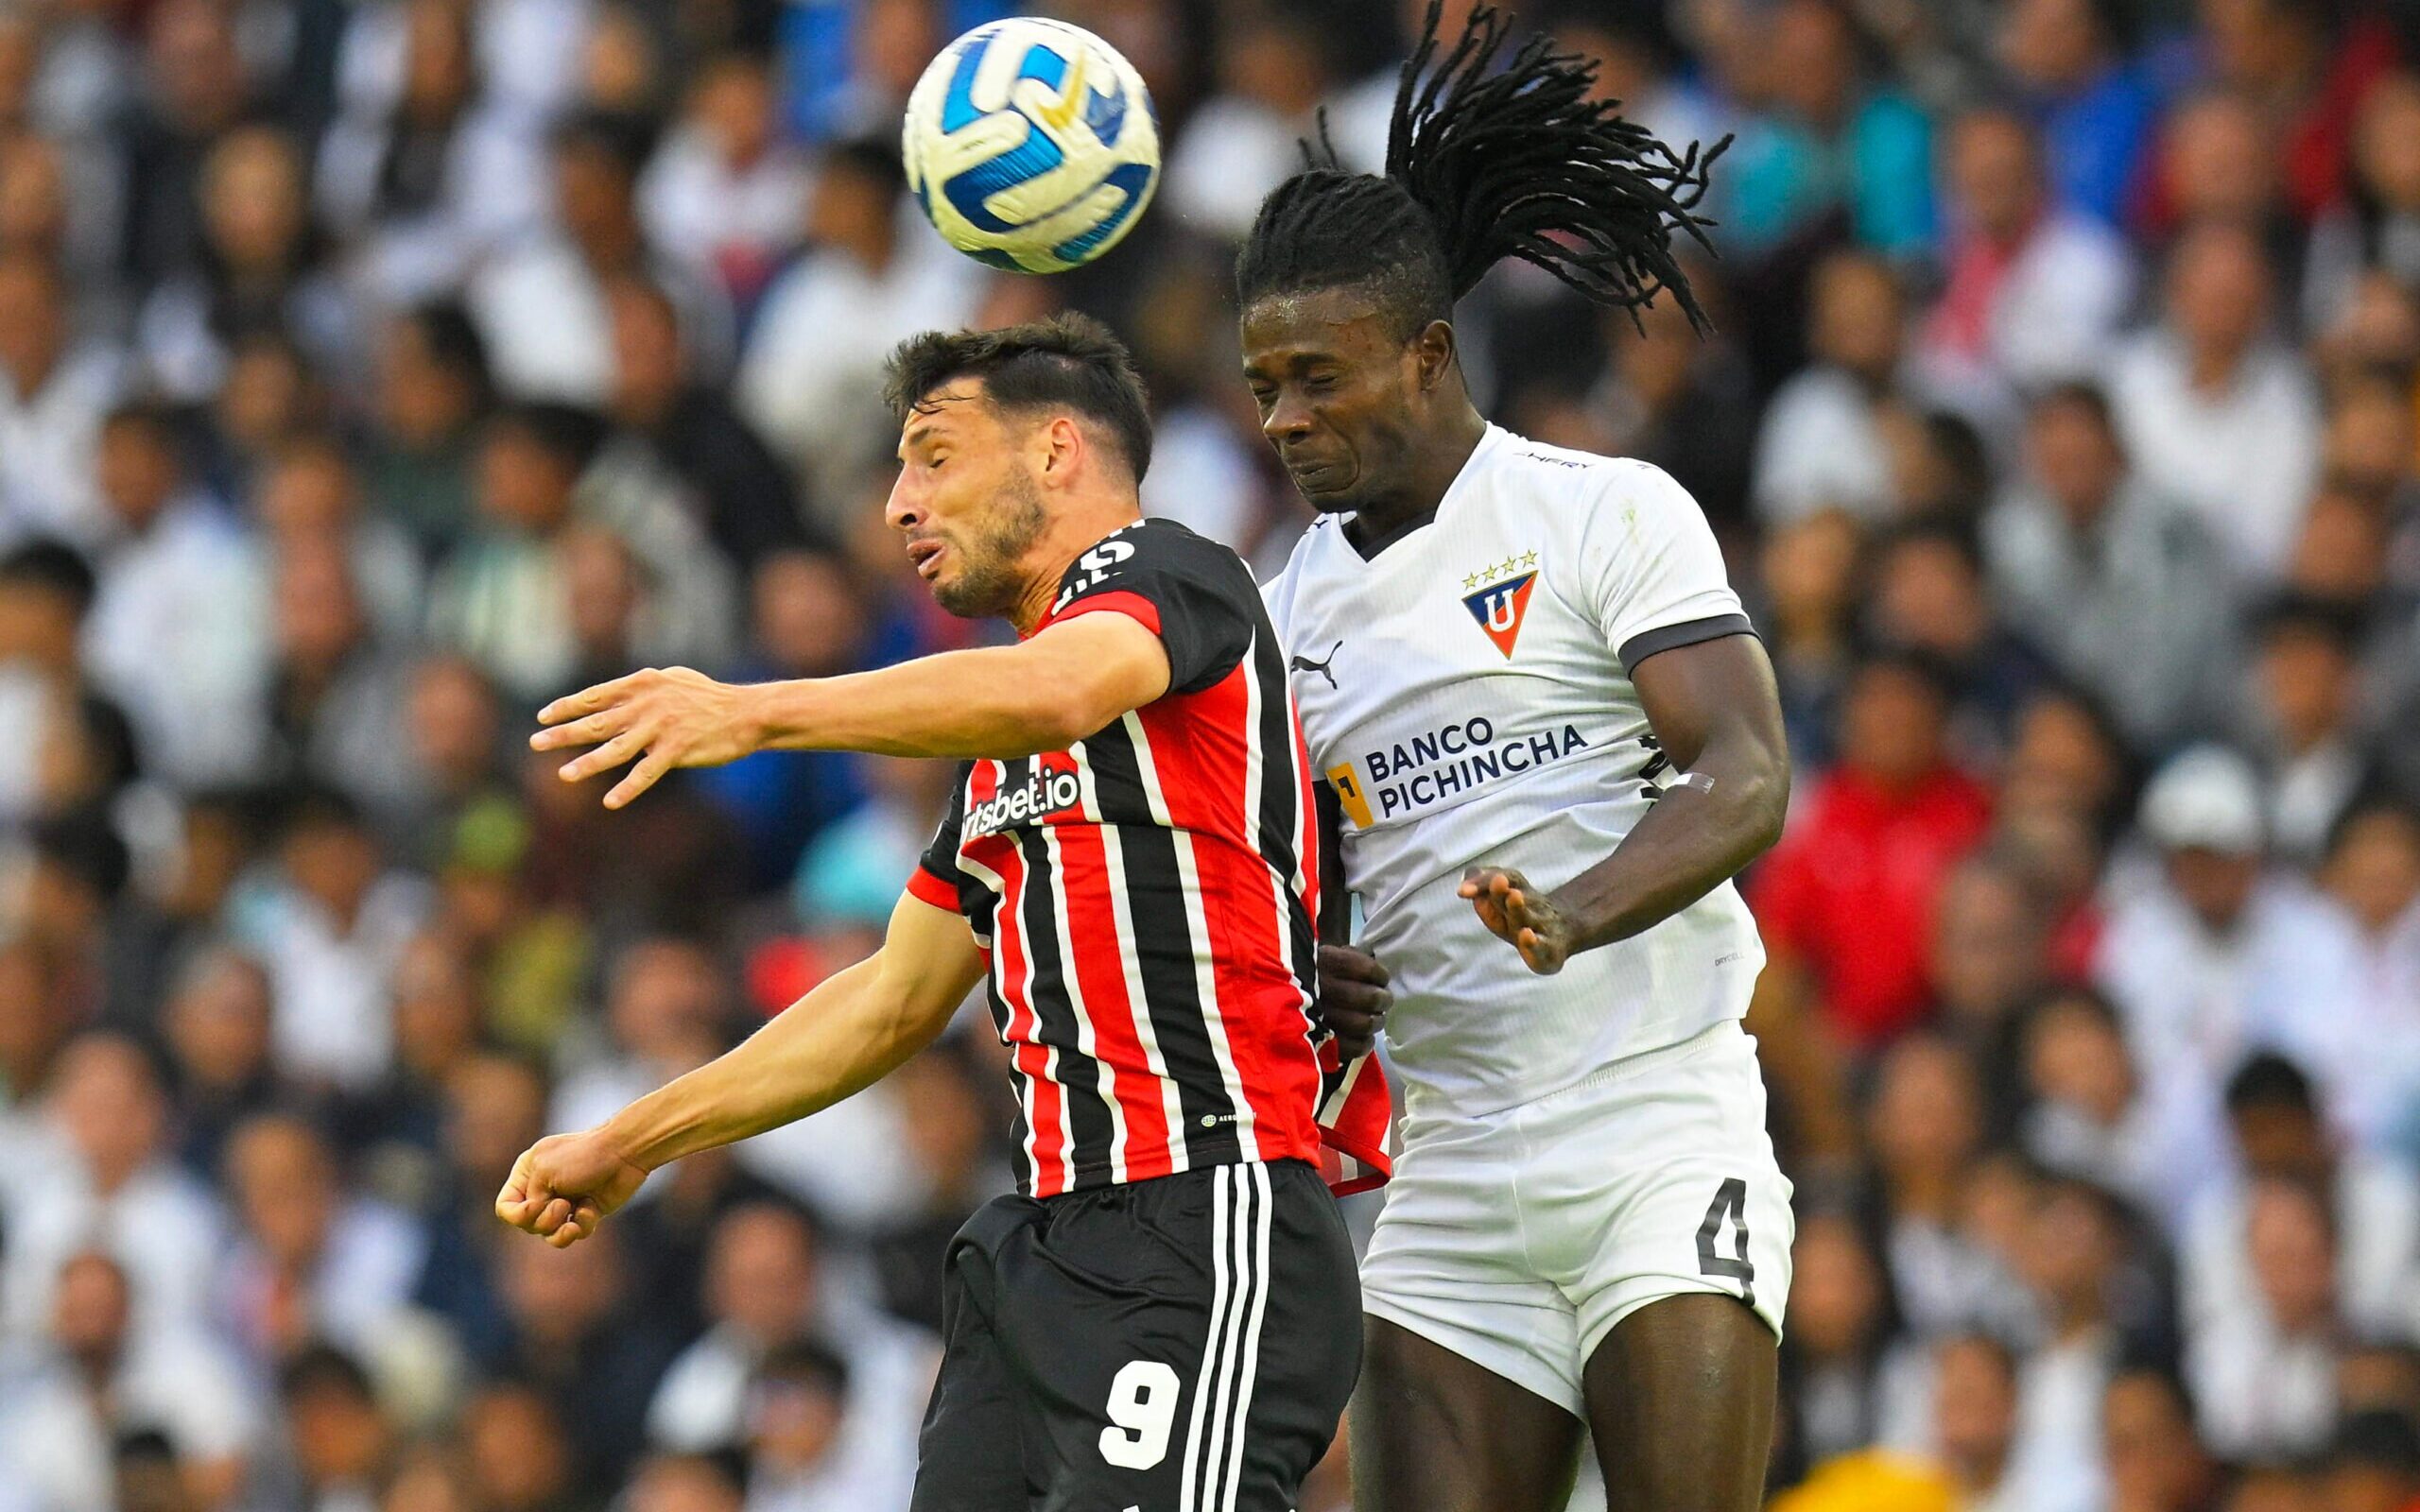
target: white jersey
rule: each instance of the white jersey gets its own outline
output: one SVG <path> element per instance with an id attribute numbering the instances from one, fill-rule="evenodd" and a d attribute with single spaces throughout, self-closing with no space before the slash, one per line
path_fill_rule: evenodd
<path id="1" fill-rule="evenodd" d="M 1557 888 L 1605 858 L 1648 811 L 1669 771 L 1626 669 L 1649 654 L 1749 628 L 1703 515 L 1684 490 L 1652 465 L 1543 446 L 1492 425 L 1427 524 L 1365 561 L 1332 516 L 1316 523 L 1264 593 L 1290 662 L 1305 743 L 1342 807 L 1344 880 L 1365 910 L 1362 944 L 1390 967 L 1395 1002 L 1386 1033 L 1414 1116 L 1477 1117 L 1556 1093 L 1620 1059 L 1676 1044 L 1743 1013 L 1765 955 L 1747 906 L 1729 882 L 1640 936 L 1572 956 L 1558 975 L 1536 976 L 1456 892 L 1471 864 L 1516 868 L 1539 887 Z"/>

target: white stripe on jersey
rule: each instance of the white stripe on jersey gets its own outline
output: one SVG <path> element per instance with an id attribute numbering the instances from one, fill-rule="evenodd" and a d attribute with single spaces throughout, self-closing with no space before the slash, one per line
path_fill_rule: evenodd
<path id="1" fill-rule="evenodd" d="M 1184 1136 L 1179 1087 L 1167 1073 L 1141 977 L 1139 956 L 1130 944 L 1135 936 L 1120 835 L 1116 826 L 1102 824 L 1099 830 L 1119 950 L 1119 960 L 1136 1033 L 1147 1069 L 1159 1080 L 1172 1174 L 1189 1169 L 1189 1152 Z M 1085 817 L 1098 824 L 1100 816 L 1095 776 L 1089 757 L 1080 742 L 1072 747 Z"/>
<path id="2" fill-rule="evenodd" d="M 1086 1004 L 1078 972 L 1078 948 L 1066 909 L 1069 888 L 1064 883 L 1066 872 L 1056 826 L 1045 825 L 1040 828 L 1051 867 L 1063 885 L 1051 888 L 1053 919 L 1059 936 L 1058 951 L 1068 1003 L 1075 1018 L 1079 1051 L 1098 1067 L 1100 1086 L 1097 1094 L 1105 1102 L 1111 1125 L 1110 1167 L 1114 1183 L 1126 1182 L 1128 1167 L 1128 1128 L 1124 1109 L 1116 1094 L 1116 1072 L 1099 1057 L 1095 1022 Z M 1072 1121 L 1065 1130 L 1071 1153 L 1074 1141 Z M 1123 948 L 1124 936 L 1118 943 L 1122 958 L 1127 953 Z"/>
<path id="3" fill-rule="evenodd" d="M 1236 1069 L 1218 997 L 1215 965 L 1200 875 L 1190 833 L 1171 824 L 1149 737 L 1137 713 L 1131 710 L 1123 716 L 1136 755 L 1139 777 L 1155 821 L 1167 828 L 1172 842 L 1193 949 L 1197 989 L 1210 1048 L 1233 1111 L 1239 1150 L 1245 1160 L 1260 1160 L 1253 1108 Z"/>

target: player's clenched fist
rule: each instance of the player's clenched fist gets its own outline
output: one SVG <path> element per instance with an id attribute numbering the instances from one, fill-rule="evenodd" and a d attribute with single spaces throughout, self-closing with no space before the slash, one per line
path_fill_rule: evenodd
<path id="1" fill-rule="evenodd" d="M 648 1173 L 627 1158 L 597 1130 L 548 1136 L 522 1154 L 495 1200 L 495 1213 L 508 1224 L 540 1236 L 559 1249 L 595 1233 L 602 1219 L 620 1208 L 637 1190 Z"/>
<path id="2" fill-rule="evenodd" d="M 722 765 L 753 752 L 759 743 L 747 713 L 747 688 L 726 684 L 687 668 L 642 670 L 560 698 L 538 712 L 542 730 L 531 735 L 531 747 L 542 752 L 587 745 L 596 747 L 565 764 L 559 774 L 565 782 L 579 782 L 634 761 L 637 765 L 605 796 L 605 807 L 618 810 L 675 767 Z"/>
<path id="3" fill-rule="evenodd" d="M 1374 955 L 1347 945 L 1322 944 L 1318 955 L 1319 1005 L 1323 1022 L 1335 1035 L 1342 1059 L 1350 1060 L 1372 1051 L 1392 1000 L 1387 988 L 1391 973 Z"/>
<path id="4" fill-rule="evenodd" d="M 1493 933 L 1514 946 L 1533 973 L 1548 976 L 1560 971 L 1572 951 L 1571 934 L 1567 922 L 1547 893 L 1529 884 L 1519 871 L 1508 868 L 1471 868 L 1459 887 L 1459 896 L 1471 901 L 1479 918 Z"/>

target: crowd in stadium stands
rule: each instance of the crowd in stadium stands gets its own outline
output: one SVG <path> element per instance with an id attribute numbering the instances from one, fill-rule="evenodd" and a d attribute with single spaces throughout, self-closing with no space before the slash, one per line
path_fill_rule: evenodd
<path id="1" fill-rule="evenodd" d="M 876 398 L 885 352 L 910 332 L 1085 307 L 1132 343 L 1159 406 L 1147 504 L 1274 568 L 1307 518 L 1259 437 L 1237 367 L 1229 255 L 1322 106 L 1346 161 L 1374 166 L 1414 5 L 1373 0 L 1066 0 L 1147 76 L 1168 146 L 1163 192 L 1130 240 L 1095 267 L 1051 280 L 998 275 L 942 248 L 904 193 L 894 143 L 904 93 L 942 43 L 1000 5 L 881 0 L 16 0 L 0 7 L 0 1512 L 886 1512 L 907 1504 L 948 1233 L 1005 1180 L 1000 1059 L 981 1011 L 886 1085 L 802 1125 L 665 1170 L 596 1240 L 560 1252 L 503 1228 L 489 1205 L 514 1153 L 706 1059 L 870 946 L 936 816 L 950 773 L 936 764 L 779 753 L 676 780 L 615 815 L 525 747 L 541 700 L 635 665 L 686 663 L 741 679 L 829 675 L 994 634 L 939 613 L 879 520 L 896 431 Z M 1461 308 L 1463 353 L 1492 416 L 1536 438 L 1655 461 L 1703 504 L 1780 675 L 1798 775 L 1788 835 L 1744 881 L 1772 956 L 1753 1011 L 1799 1215 L 1774 1490 L 1789 1512 L 2399 1512 L 2420 1503 L 2420 7 L 2296 0 L 1533 0 L 1529 9 L 1661 135 L 1733 141 L 1716 169 L 1717 259 L 1691 265 L 1720 334 L 1701 341 L 1668 300 L 1632 323 L 1515 265 Z M 1340 1452 L 1304 1512 L 1347 1505 Z"/>

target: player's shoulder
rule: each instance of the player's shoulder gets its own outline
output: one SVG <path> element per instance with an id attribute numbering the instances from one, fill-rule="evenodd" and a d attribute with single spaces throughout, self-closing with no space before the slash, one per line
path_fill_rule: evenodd
<path id="1" fill-rule="evenodd" d="M 1080 593 L 1113 577 L 1138 577 L 1160 574 L 1172 574 L 1222 583 L 1234 581 L 1251 585 L 1250 570 L 1231 548 L 1201 535 L 1176 520 L 1148 516 L 1108 533 L 1071 561 L 1062 580 L 1063 589 Z"/>
<path id="2" fill-rule="evenodd" d="M 1546 527 L 1578 533 L 1586 530 L 1590 522 L 1610 512 L 1635 524 L 1643 518 L 1680 508 L 1696 515 L 1696 506 L 1680 485 L 1659 466 L 1637 457 L 1601 455 L 1540 441 L 1500 430 L 1485 485 L 1490 511 L 1501 515 L 1528 515 Z"/>
<path id="3" fill-rule="evenodd" d="M 1575 500 L 1594 502 L 1605 497 L 1677 490 L 1678 485 L 1660 467 L 1637 457 L 1603 455 L 1532 439 L 1499 428 L 1497 444 L 1491 449 L 1491 481 L 1497 491 L 1510 494 L 1512 503 L 1533 502 L 1547 507 L 1567 507 Z"/>

